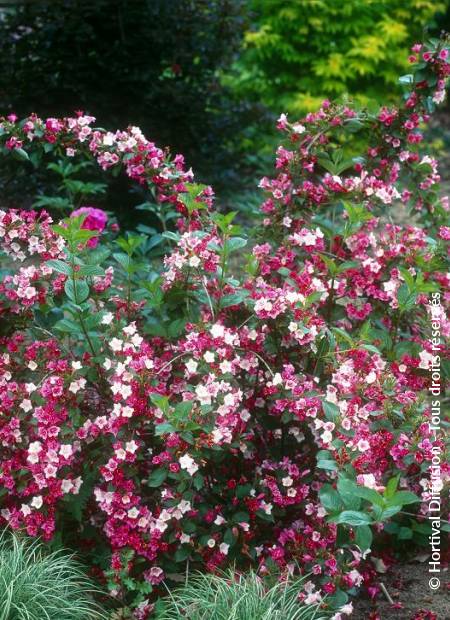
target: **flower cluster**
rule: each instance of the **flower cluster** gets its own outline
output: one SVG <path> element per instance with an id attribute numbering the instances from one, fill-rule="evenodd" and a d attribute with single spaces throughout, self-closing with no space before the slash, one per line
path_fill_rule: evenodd
<path id="1" fill-rule="evenodd" d="M 0 247 L 11 263 L 19 263 L 20 267 L 14 269 L 13 275 L 5 275 L 0 283 L 0 314 L 6 311 L 12 312 L 17 314 L 37 303 L 44 304 L 46 297 L 47 287 L 45 283 L 52 272 L 45 261 L 61 256 L 64 248 L 64 240 L 56 234 L 51 227 L 52 219 L 44 212 L 8 210 L 10 211 L 0 211 Z"/>

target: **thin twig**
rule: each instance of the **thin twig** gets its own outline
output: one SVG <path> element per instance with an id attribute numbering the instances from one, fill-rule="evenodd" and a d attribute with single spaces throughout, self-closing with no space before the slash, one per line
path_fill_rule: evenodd
<path id="1" fill-rule="evenodd" d="M 161 367 L 155 374 L 155 375 L 159 375 L 163 370 L 172 364 L 172 363 L 186 355 L 190 354 L 191 353 L 190 351 L 186 351 L 176 356 Z"/>
<path id="2" fill-rule="evenodd" d="M 213 308 L 211 299 L 207 289 L 207 281 L 205 276 L 203 276 L 202 282 L 205 293 L 207 297 L 209 306 L 211 311 L 213 321 L 214 319 L 215 321 L 215 316 Z"/>
<path id="3" fill-rule="evenodd" d="M 387 589 L 383 582 L 379 582 L 380 587 L 388 602 L 392 605 L 394 604 L 394 602 Z"/>

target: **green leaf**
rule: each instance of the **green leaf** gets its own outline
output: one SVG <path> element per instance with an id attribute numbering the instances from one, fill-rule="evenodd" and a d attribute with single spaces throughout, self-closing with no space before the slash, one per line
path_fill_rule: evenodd
<path id="1" fill-rule="evenodd" d="M 404 284 L 400 286 L 397 292 L 397 297 L 399 308 L 402 312 L 407 311 L 413 308 L 415 304 L 417 296 L 417 292 L 410 292 L 408 286 Z"/>
<path id="2" fill-rule="evenodd" d="M 167 330 L 169 338 L 173 338 L 177 337 L 181 335 L 185 329 L 186 324 L 187 320 L 183 318 L 179 318 L 171 322 Z"/>
<path id="3" fill-rule="evenodd" d="M 180 198 L 186 207 L 190 216 L 196 210 L 206 209 L 206 204 L 198 200 L 200 193 L 205 189 L 206 185 L 196 184 L 192 183 L 192 184 L 187 185 L 187 192 L 180 194 Z"/>
<path id="4" fill-rule="evenodd" d="M 163 411 L 166 415 L 169 409 L 169 398 L 166 396 L 156 393 L 151 393 L 149 396 L 152 403 L 162 411 Z"/>
<path id="5" fill-rule="evenodd" d="M 355 492 L 359 497 L 365 499 L 373 504 L 383 507 L 385 504 L 385 500 L 382 495 L 375 490 L 362 486 L 357 485 Z"/>
<path id="6" fill-rule="evenodd" d="M 72 274 L 72 267 L 68 264 L 62 261 L 62 260 L 55 259 L 53 260 L 49 260 L 45 263 L 47 267 L 49 267 L 53 270 L 59 273 L 63 274 L 67 276 L 71 276 Z"/>
<path id="7" fill-rule="evenodd" d="M 194 401 L 184 401 L 177 404 L 174 409 L 173 413 L 171 415 L 171 420 L 175 420 L 178 422 L 182 422 L 186 420 L 191 412 L 193 407 Z"/>
<path id="8" fill-rule="evenodd" d="M 224 243 L 224 249 L 228 254 L 233 252 L 246 246 L 247 244 L 247 240 L 243 238 L 239 237 L 233 237 L 229 239 Z"/>
<path id="9" fill-rule="evenodd" d="M 388 504 L 389 506 L 393 504 L 396 505 L 405 505 L 415 503 L 417 503 L 421 501 L 419 497 L 413 493 L 408 491 L 399 491 L 394 494 L 389 500 Z"/>
<path id="10" fill-rule="evenodd" d="M 349 334 L 344 330 L 340 328 L 334 327 L 332 327 L 331 330 L 335 335 L 345 341 L 349 346 L 353 348 L 355 345 L 353 340 Z"/>
<path id="11" fill-rule="evenodd" d="M 161 468 L 157 468 L 159 469 L 154 470 L 149 477 L 147 482 L 148 486 L 153 487 L 157 487 L 161 486 L 166 479 L 168 475 L 168 470 Z"/>
<path id="12" fill-rule="evenodd" d="M 19 160 L 25 161 L 29 161 L 29 157 L 27 152 L 24 149 L 20 148 L 14 148 L 12 152 L 15 158 Z"/>
<path id="13" fill-rule="evenodd" d="M 339 408 L 336 404 L 328 402 L 329 401 L 324 400 L 322 403 L 323 408 L 326 419 L 335 422 L 340 416 L 340 412 Z"/>
<path id="14" fill-rule="evenodd" d="M 340 495 L 344 503 L 346 508 L 354 510 L 358 510 L 360 506 L 361 502 L 357 494 L 358 485 L 353 481 L 343 477 L 340 477 L 337 483 L 337 488 Z"/>
<path id="15" fill-rule="evenodd" d="M 337 463 L 333 460 L 323 459 L 317 461 L 317 466 L 319 469 L 332 470 L 337 470 L 338 468 Z"/>
<path id="16" fill-rule="evenodd" d="M 167 423 L 156 424 L 155 427 L 155 435 L 157 436 L 161 436 L 165 434 L 172 433 L 176 431 L 176 430 L 171 423 L 165 422 Z"/>
<path id="17" fill-rule="evenodd" d="M 392 506 L 383 510 L 379 518 L 377 519 L 380 521 L 384 521 L 390 518 L 402 510 L 402 506 L 396 505 L 397 506 Z"/>
<path id="18" fill-rule="evenodd" d="M 355 534 L 355 542 L 363 552 L 370 550 L 373 539 L 372 531 L 370 526 L 366 525 L 361 525 L 357 527 Z"/>
<path id="19" fill-rule="evenodd" d="M 328 513 L 334 513 L 342 510 L 343 506 L 339 495 L 335 489 L 329 484 L 324 484 L 321 488 L 319 492 L 319 497 L 322 504 Z"/>
<path id="20" fill-rule="evenodd" d="M 132 260 L 128 254 L 119 252 L 120 253 L 113 253 L 113 258 L 121 265 L 123 269 L 127 272 L 129 271 L 131 266 Z"/>
<path id="21" fill-rule="evenodd" d="M 54 326 L 54 328 L 60 331 L 65 333 L 76 334 L 80 333 L 81 330 L 79 324 L 72 320 L 67 318 L 65 318 L 58 321 Z"/>
<path id="22" fill-rule="evenodd" d="M 329 521 L 339 524 L 347 524 L 353 526 L 369 525 L 372 521 L 371 516 L 363 512 L 351 510 L 346 510 L 336 516 L 329 519 Z"/>
<path id="23" fill-rule="evenodd" d="M 236 512 L 233 516 L 233 521 L 237 523 L 244 522 L 249 522 L 250 518 L 248 513 L 243 511 L 239 511 L 241 512 Z"/>
<path id="24" fill-rule="evenodd" d="M 104 276 L 105 272 L 102 268 L 96 265 L 81 265 L 77 273 L 82 276 Z"/>
<path id="25" fill-rule="evenodd" d="M 362 348 L 376 354 L 381 355 L 381 353 L 379 349 L 373 345 L 369 344 L 365 344 L 361 345 L 361 349 Z"/>
<path id="26" fill-rule="evenodd" d="M 186 545 L 184 545 L 178 549 L 177 550 L 174 555 L 174 558 L 176 562 L 183 562 L 190 556 L 191 552 L 191 547 Z"/>
<path id="27" fill-rule="evenodd" d="M 85 325 L 88 330 L 93 330 L 98 327 L 101 323 L 104 315 L 104 313 L 99 312 L 88 316 L 85 320 Z"/>
<path id="28" fill-rule="evenodd" d="M 231 528 L 229 528 L 225 531 L 224 538 L 224 542 L 229 545 L 230 545 L 230 547 L 234 545 L 236 541 L 236 537 L 235 537 Z"/>
<path id="29" fill-rule="evenodd" d="M 236 305 L 238 305 L 244 301 L 248 296 L 249 292 L 245 290 L 242 290 L 235 293 L 223 296 L 221 299 L 220 304 L 221 308 L 224 308 Z"/>
<path id="30" fill-rule="evenodd" d="M 339 589 L 338 588 L 332 596 L 327 596 L 327 605 L 329 604 L 333 610 L 344 606 L 348 601 L 349 597 L 346 592 Z M 307 618 L 309 614 L 305 616 L 303 615 L 299 617 Z M 312 619 L 315 615 L 313 612 Z"/>
<path id="31" fill-rule="evenodd" d="M 203 488 L 204 484 L 204 477 L 202 474 L 198 473 L 196 473 L 193 478 L 193 482 L 194 488 L 198 491 Z"/>
<path id="32" fill-rule="evenodd" d="M 65 283 L 65 291 L 67 295 L 72 302 L 76 304 L 80 304 L 88 298 L 89 294 L 89 287 L 86 281 L 82 280 L 67 280 Z"/>

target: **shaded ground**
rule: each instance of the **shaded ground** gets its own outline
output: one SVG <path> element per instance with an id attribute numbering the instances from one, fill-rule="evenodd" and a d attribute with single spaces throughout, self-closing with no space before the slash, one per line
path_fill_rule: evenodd
<path id="1" fill-rule="evenodd" d="M 400 603 L 403 607 L 392 606 L 381 592 L 375 601 L 360 599 L 354 602 L 354 614 L 350 617 L 354 620 L 450 620 L 450 574 L 449 570 L 443 570 L 438 576 L 441 583 L 440 588 L 435 591 L 431 590 L 428 583 L 431 576 L 428 572 L 428 563 L 406 564 L 394 567 L 388 574 L 380 575 L 380 582 L 384 583 L 391 597 L 395 603 Z M 435 615 L 418 615 L 419 610 L 434 612 Z"/>

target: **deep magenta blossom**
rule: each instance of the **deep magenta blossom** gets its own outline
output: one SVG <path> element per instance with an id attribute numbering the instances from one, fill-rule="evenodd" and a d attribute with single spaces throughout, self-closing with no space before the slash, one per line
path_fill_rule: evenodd
<path id="1" fill-rule="evenodd" d="M 83 229 L 102 232 L 105 229 L 108 218 L 106 212 L 101 209 L 89 206 L 83 206 L 71 213 L 71 217 L 74 217 L 86 214 L 86 217 L 82 225 Z M 88 247 L 93 248 L 97 246 L 99 237 L 93 237 L 87 243 Z"/>

